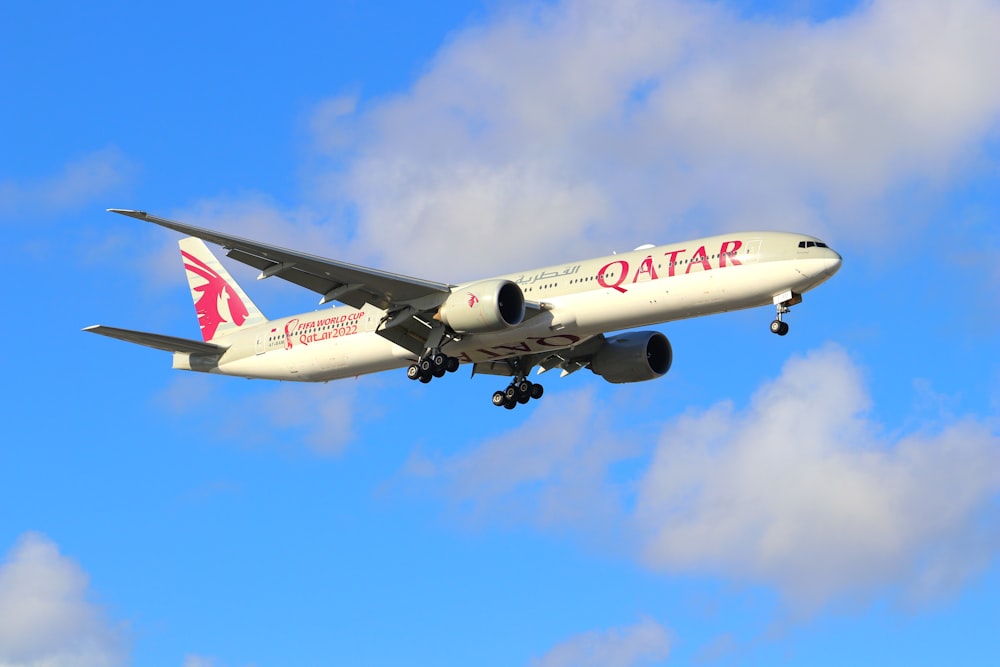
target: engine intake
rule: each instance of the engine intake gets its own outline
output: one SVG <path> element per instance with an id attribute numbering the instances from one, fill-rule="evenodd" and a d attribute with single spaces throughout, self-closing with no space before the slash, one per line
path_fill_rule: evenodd
<path id="1" fill-rule="evenodd" d="M 521 324 L 525 314 L 525 302 L 523 293 L 518 285 L 508 280 L 489 280 L 473 284 L 454 291 L 439 309 L 436 318 L 448 326 L 457 333 L 484 333 L 498 331 Z"/>
<path id="2" fill-rule="evenodd" d="M 591 359 L 590 369 L 610 383 L 627 383 L 644 381 L 659 378 L 668 372 L 672 364 L 672 348 L 666 336 L 657 331 L 642 331 L 620 334 L 606 339 L 605 343 Z"/>

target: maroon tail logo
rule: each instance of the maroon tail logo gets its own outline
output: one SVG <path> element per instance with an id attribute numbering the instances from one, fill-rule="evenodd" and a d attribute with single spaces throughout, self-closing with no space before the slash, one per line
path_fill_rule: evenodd
<path id="1" fill-rule="evenodd" d="M 185 269 L 205 279 L 205 283 L 196 287 L 192 286 L 194 291 L 200 293 L 195 305 L 203 338 L 207 342 L 213 339 L 220 324 L 231 321 L 237 326 L 243 325 L 250 313 L 235 290 L 225 279 L 209 266 L 189 253 L 182 251 Z M 227 320 L 222 313 L 224 309 L 232 320 Z"/>

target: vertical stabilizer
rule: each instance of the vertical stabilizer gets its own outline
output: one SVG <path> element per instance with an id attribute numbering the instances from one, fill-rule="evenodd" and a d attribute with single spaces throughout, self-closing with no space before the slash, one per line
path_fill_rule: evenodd
<path id="1" fill-rule="evenodd" d="M 242 329 L 266 322 L 266 318 L 235 281 L 201 239 L 190 237 L 179 241 L 182 258 L 204 341 L 208 342 Z"/>

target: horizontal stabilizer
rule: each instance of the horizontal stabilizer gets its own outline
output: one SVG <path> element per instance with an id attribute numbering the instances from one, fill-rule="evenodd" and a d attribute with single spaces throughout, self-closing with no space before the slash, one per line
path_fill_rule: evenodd
<path id="1" fill-rule="evenodd" d="M 169 352 L 180 352 L 194 354 L 220 354 L 226 351 L 226 347 L 194 340 L 164 335 L 98 325 L 93 325 L 82 330 L 102 335 L 149 347 Z"/>

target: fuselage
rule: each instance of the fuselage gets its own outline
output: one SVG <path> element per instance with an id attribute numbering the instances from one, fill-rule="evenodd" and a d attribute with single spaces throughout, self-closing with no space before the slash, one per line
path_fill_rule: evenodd
<path id="1" fill-rule="evenodd" d="M 665 246 L 644 246 L 634 251 L 540 268 L 498 277 L 518 284 L 527 300 L 538 304 L 541 310 L 518 325 L 498 332 L 468 336 L 447 343 L 446 353 L 468 364 L 573 348 L 600 334 L 716 313 L 769 305 L 783 292 L 804 293 L 829 279 L 840 267 L 841 257 L 817 238 L 794 233 L 748 232 L 719 235 Z M 375 333 L 387 313 L 370 305 L 358 309 L 342 306 L 276 319 L 212 341 L 228 347 L 221 357 L 175 352 L 174 367 L 252 378 L 320 382 L 407 366 L 416 359 L 413 353 Z"/>

